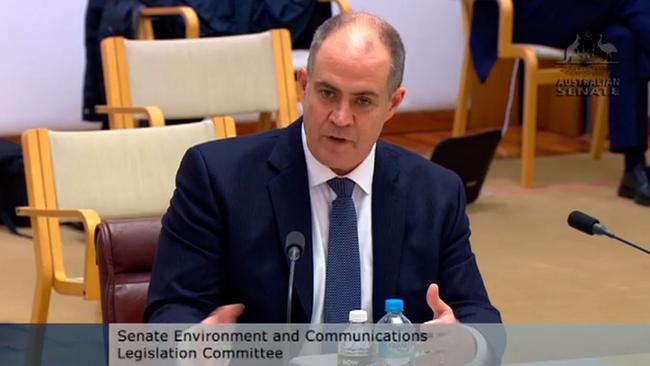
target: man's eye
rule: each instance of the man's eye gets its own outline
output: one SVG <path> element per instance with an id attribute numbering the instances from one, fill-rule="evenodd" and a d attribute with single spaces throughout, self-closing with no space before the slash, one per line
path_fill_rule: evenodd
<path id="1" fill-rule="evenodd" d="M 358 99 L 357 100 L 357 104 L 361 106 L 368 106 L 372 104 L 372 101 L 370 99 L 366 98 L 360 98 Z"/>
<path id="2" fill-rule="evenodd" d="M 334 92 L 330 90 L 325 89 L 321 89 L 320 92 L 321 96 L 325 98 L 326 99 L 330 99 L 334 97 Z"/>

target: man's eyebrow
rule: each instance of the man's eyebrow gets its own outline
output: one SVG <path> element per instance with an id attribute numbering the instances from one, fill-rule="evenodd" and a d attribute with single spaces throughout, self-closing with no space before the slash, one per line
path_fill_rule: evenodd
<path id="1" fill-rule="evenodd" d="M 319 87 L 324 87 L 328 89 L 331 89 L 335 91 L 339 91 L 339 89 L 337 88 L 325 81 L 316 81 L 316 85 Z"/>
<path id="2" fill-rule="evenodd" d="M 379 94 L 373 91 L 369 90 L 368 91 L 364 91 L 353 93 L 353 95 L 357 96 L 378 97 L 379 97 Z M 328 89 L 330 89 L 334 91 L 340 91 L 339 89 L 325 81 L 316 81 L 316 85 L 319 87 L 324 87 Z"/>
<path id="3" fill-rule="evenodd" d="M 377 92 L 372 91 L 364 91 L 356 93 L 355 93 L 352 95 L 359 96 L 371 97 L 376 98 L 380 96 L 376 93 Z"/>

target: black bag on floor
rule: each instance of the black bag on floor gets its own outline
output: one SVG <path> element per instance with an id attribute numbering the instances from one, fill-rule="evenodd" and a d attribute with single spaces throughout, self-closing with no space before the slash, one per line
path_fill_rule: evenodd
<path id="1" fill-rule="evenodd" d="M 27 196 L 22 153 L 21 146 L 14 142 L 0 139 L 0 223 L 4 225 L 14 234 L 22 236 L 27 236 L 17 232 L 16 227 L 21 226 L 25 227 L 30 226 L 30 219 L 27 217 L 18 217 L 15 213 L 15 208 L 21 206 L 27 206 Z"/>
<path id="2" fill-rule="evenodd" d="M 457 173 L 462 180 L 465 188 L 466 198 L 467 203 L 472 203 L 478 198 L 483 184 L 501 138 L 501 130 L 491 130 L 489 131 L 467 136 L 446 139 L 439 143 L 432 154 L 431 161 L 443 166 Z"/>

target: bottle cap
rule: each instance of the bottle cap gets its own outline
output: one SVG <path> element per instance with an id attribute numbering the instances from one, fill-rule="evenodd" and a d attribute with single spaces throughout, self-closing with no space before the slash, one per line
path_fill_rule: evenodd
<path id="1" fill-rule="evenodd" d="M 385 302 L 385 311 L 388 312 L 403 312 L 404 307 L 404 303 L 402 299 L 387 299 Z"/>
<path id="2" fill-rule="evenodd" d="M 365 310 L 353 310 L 349 312 L 349 322 L 354 323 L 362 323 L 366 322 L 368 318 L 367 313 Z"/>

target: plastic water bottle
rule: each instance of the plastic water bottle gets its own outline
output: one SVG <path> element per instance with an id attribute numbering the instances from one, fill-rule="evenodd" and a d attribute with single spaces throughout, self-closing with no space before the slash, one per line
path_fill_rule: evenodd
<path id="1" fill-rule="evenodd" d="M 352 310 L 349 314 L 350 326 L 345 330 L 345 334 L 350 338 L 349 341 L 340 342 L 338 347 L 337 366 L 374 366 L 376 358 L 377 350 L 376 345 L 372 339 L 372 331 L 366 323 L 368 318 L 366 310 Z"/>
<path id="2" fill-rule="evenodd" d="M 404 303 L 402 299 L 387 299 L 385 303 L 385 308 L 386 314 L 379 320 L 378 324 L 377 331 L 387 331 L 398 334 L 409 333 L 414 333 L 415 329 L 410 320 L 403 315 L 404 307 Z M 409 335 L 390 342 L 381 342 L 379 345 L 379 355 L 389 366 L 408 365 L 412 363 L 414 354 L 414 345 Z M 408 341 L 401 340 L 408 339 Z"/>

